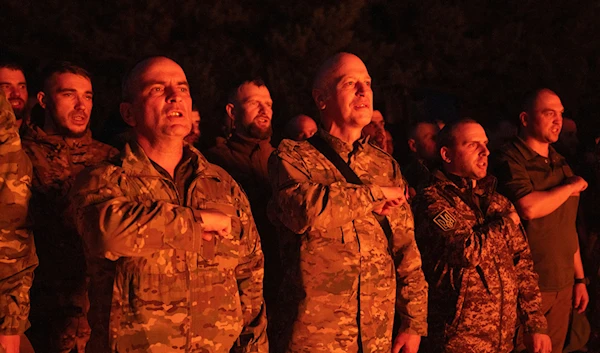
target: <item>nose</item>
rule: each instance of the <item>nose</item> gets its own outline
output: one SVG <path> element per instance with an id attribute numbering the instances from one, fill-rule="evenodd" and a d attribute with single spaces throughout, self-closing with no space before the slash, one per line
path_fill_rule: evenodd
<path id="1" fill-rule="evenodd" d="M 182 101 L 182 93 L 179 89 L 175 88 L 167 88 L 167 102 L 173 103 Z"/>
<path id="2" fill-rule="evenodd" d="M 81 110 L 85 110 L 86 109 L 85 98 L 82 96 L 77 96 L 76 102 L 75 109 Z"/>
<path id="3" fill-rule="evenodd" d="M 10 92 L 9 97 L 12 98 L 20 98 L 21 94 L 19 89 L 13 86 L 12 85 L 9 89 Z"/>
<path id="4" fill-rule="evenodd" d="M 367 92 L 371 91 L 371 89 L 369 85 L 365 82 L 360 81 L 356 83 L 357 91 L 357 95 L 359 95 L 364 96 Z"/>
<path id="5" fill-rule="evenodd" d="M 482 145 L 480 153 L 481 156 L 487 156 L 485 157 L 489 156 L 490 153 L 489 150 L 486 145 Z"/>

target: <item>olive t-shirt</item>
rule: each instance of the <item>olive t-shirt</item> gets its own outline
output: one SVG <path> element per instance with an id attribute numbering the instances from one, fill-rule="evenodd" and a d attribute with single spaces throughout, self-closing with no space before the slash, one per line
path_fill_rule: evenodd
<path id="1" fill-rule="evenodd" d="M 558 291 L 573 285 L 574 275 L 574 254 L 578 247 L 578 241 L 576 229 L 576 217 L 579 200 L 579 196 L 571 196 L 553 212 L 543 217 L 522 222 L 526 230 L 533 258 L 535 271 L 539 274 L 539 285 L 541 291 Z M 499 192 L 509 198 L 513 203 L 534 191 L 546 191 L 564 183 L 565 179 L 573 175 L 563 156 L 559 155 L 550 145 L 548 157 L 544 157 L 529 148 L 521 138 L 517 137 L 512 141 L 506 144 L 494 158 L 494 172 L 499 181 L 498 188 Z"/>

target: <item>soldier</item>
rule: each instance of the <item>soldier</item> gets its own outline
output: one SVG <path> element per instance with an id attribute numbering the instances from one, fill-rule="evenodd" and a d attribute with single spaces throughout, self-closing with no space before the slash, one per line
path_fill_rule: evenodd
<path id="1" fill-rule="evenodd" d="M 520 117 L 520 134 L 500 150 L 495 170 L 499 180 L 499 190 L 514 203 L 526 229 L 536 271 L 539 275 L 539 282 L 542 295 L 543 311 L 548 322 L 548 331 L 551 338 L 554 352 L 562 352 L 568 328 L 570 311 L 574 309 L 581 313 L 586 309 L 589 299 L 586 287 L 586 281 L 579 248 L 576 221 L 580 193 L 586 189 L 588 185 L 584 179 L 575 175 L 565 160 L 550 144 L 557 141 L 562 127 L 564 107 L 558 95 L 549 89 L 540 89 L 533 92 L 526 97 Z"/>
<path id="2" fill-rule="evenodd" d="M 32 285 L 34 270 L 38 263 L 32 234 L 26 223 L 28 204 L 30 197 L 32 167 L 28 157 L 22 150 L 15 116 L 8 101 L 0 90 L 0 247 L 0 307 L 3 311 L 0 315 L 0 351 L 8 353 L 19 353 L 23 334 L 28 327 L 27 319 L 30 309 L 30 300 L 29 291 Z"/>
<path id="3" fill-rule="evenodd" d="M 22 67 L 13 63 L 0 63 L 0 90 L 3 91 L 11 106 L 16 117 L 17 128 L 19 128 L 25 119 L 28 96 L 27 84 Z"/>
<path id="4" fill-rule="evenodd" d="M 37 349 L 49 349 L 55 351 L 71 351 L 77 342 L 78 352 L 83 352 L 90 333 L 87 317 L 88 307 L 85 258 L 81 240 L 72 223 L 67 221 L 68 194 L 76 176 L 85 168 L 103 161 L 117 153 L 114 148 L 92 139 L 89 123 L 93 105 L 93 94 L 90 74 L 82 68 L 66 62 L 49 65 L 43 75 L 43 89 L 37 96 L 39 104 L 44 110 L 43 127 L 31 122 L 22 127 L 23 147 L 33 163 L 33 193 L 30 210 L 40 263 L 36 273 L 32 295 L 32 342 Z"/>
<path id="5" fill-rule="evenodd" d="M 291 301 L 283 307 L 296 312 L 288 313 L 290 332 L 283 332 L 280 337 L 282 341 L 279 352 L 352 352 L 417 352 L 421 335 L 426 333 L 427 284 L 422 271 L 420 255 L 414 240 L 413 217 L 404 197 L 404 184 L 398 164 L 385 152 L 368 144 L 366 138 L 361 138 L 361 129 L 371 121 L 373 100 L 370 76 L 364 64 L 356 55 L 340 52 L 323 65 L 314 82 L 313 98 L 321 114 L 322 128 L 308 141 L 283 140 L 269 162 L 270 174 L 273 191 L 272 213 L 292 234 L 285 246 L 291 252 L 284 257 L 287 276 L 281 297 Z M 400 317 L 400 327 L 392 348 L 394 312 Z M 356 175 L 344 175 L 338 170 L 339 159 Z M 329 158 L 319 151 L 329 146 Z"/>
<path id="6" fill-rule="evenodd" d="M 245 352 L 267 352 L 265 312 L 262 293 L 263 259 L 260 243 L 246 196 L 234 180 L 222 169 L 209 163 L 194 147 L 183 141 L 191 129 L 191 97 L 185 73 L 177 63 L 165 57 L 152 57 L 137 64 L 123 82 L 123 102 L 120 107 L 121 116 L 133 129 L 133 139 L 124 147 L 120 157 L 90 169 L 78 178 L 72 196 L 77 225 L 92 256 L 116 261 L 114 286 L 92 293 L 97 296 L 112 292 L 110 321 L 103 324 L 110 329 L 108 340 L 110 352 L 229 352 L 232 347 Z"/>
<path id="7" fill-rule="evenodd" d="M 402 166 L 402 171 L 409 184 L 409 193 L 412 198 L 429 184 L 432 172 L 435 168 L 438 159 L 436 147 L 436 138 L 439 131 L 437 124 L 425 121 L 419 121 L 409 128 L 408 145 L 410 152 L 409 162 Z"/>
<path id="8" fill-rule="evenodd" d="M 268 88 L 261 79 L 254 79 L 243 82 L 234 88 L 228 98 L 228 103 L 225 107 L 226 114 L 234 124 L 235 128 L 230 138 L 205 152 L 205 156 L 209 161 L 222 167 L 241 185 L 248 196 L 258 231 L 260 235 L 265 258 L 265 297 L 269 316 L 277 298 L 277 290 L 281 277 L 281 268 L 279 256 L 278 236 L 267 216 L 267 204 L 270 198 L 271 188 L 269 183 L 267 165 L 269 157 L 274 150 L 270 142 L 272 131 L 273 102 Z"/>
<path id="9" fill-rule="evenodd" d="M 487 175 L 488 141 L 482 126 L 470 119 L 464 119 L 446 125 L 440 134 L 438 144 L 444 168 L 435 172 L 433 183 L 414 199 L 413 208 L 416 219 L 416 238 L 423 255 L 424 271 L 430 284 L 429 337 L 424 343 L 427 352 L 462 353 L 466 352 L 491 353 L 512 352 L 516 322 L 522 321 L 532 353 L 550 352 L 551 344 L 546 332 L 546 321 L 541 310 L 541 297 L 529 248 L 525 236 L 520 227 L 520 220 L 512 204 L 494 190 L 495 178 Z"/>

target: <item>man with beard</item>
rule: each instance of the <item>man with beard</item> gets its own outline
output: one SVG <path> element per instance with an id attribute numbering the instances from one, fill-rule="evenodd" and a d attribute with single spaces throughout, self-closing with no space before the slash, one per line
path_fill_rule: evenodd
<path id="1" fill-rule="evenodd" d="M 548 353 L 551 349 L 550 339 L 546 334 L 546 321 L 541 310 L 541 297 L 530 251 L 525 236 L 520 227 L 520 220 L 512 204 L 495 190 L 495 178 L 487 173 L 489 151 L 487 147 L 488 139 L 482 126 L 470 118 L 446 124 L 439 136 L 438 147 L 442 162 L 442 170 L 434 171 L 432 183 L 416 196 L 413 202 L 416 227 L 416 239 L 423 256 L 423 267 L 430 287 L 429 334 L 423 345 L 424 351 L 430 353 L 440 352 L 451 353 L 477 352 L 486 353 L 508 353 L 512 351 L 516 323 L 520 322 L 525 326 L 531 353 Z"/>
<path id="2" fill-rule="evenodd" d="M 558 140 L 562 128 L 564 108 L 558 94 L 546 88 L 533 91 L 526 97 L 520 115 L 520 134 L 500 149 L 495 173 L 499 180 L 499 190 L 514 203 L 526 229 L 534 263 L 534 268 L 539 275 L 539 284 L 542 295 L 542 308 L 548 322 L 548 331 L 552 341 L 552 352 L 562 352 L 568 328 L 570 311 L 575 310 L 583 314 L 589 301 L 578 241 L 576 222 L 580 193 L 586 189 L 588 185 L 584 179 L 575 175 L 564 158 L 550 145 Z"/>
<path id="3" fill-rule="evenodd" d="M 232 91 L 228 98 L 228 103 L 225 108 L 227 115 L 234 124 L 234 130 L 231 136 L 225 143 L 221 143 L 205 152 L 205 156 L 209 161 L 222 167 L 239 183 L 247 194 L 261 239 L 265 258 L 265 300 L 267 304 L 267 315 L 271 313 L 276 299 L 281 269 L 279 258 L 279 250 L 277 234 L 267 216 L 266 209 L 270 197 L 271 189 L 268 178 L 267 162 L 274 149 L 270 143 L 272 132 L 271 122 L 273 113 L 272 107 L 273 103 L 269 90 L 263 81 L 259 78 L 242 82 Z"/>
<path id="4" fill-rule="evenodd" d="M 321 116 L 321 128 L 311 139 L 300 142 L 284 139 L 269 161 L 270 175 L 273 191 L 272 213 L 284 226 L 278 236 L 285 237 L 284 256 L 286 276 L 282 286 L 282 311 L 288 322 L 280 326 L 288 330 L 272 338 L 278 340 L 276 352 L 348 352 L 417 353 L 421 337 L 426 333 L 427 286 L 421 267 L 421 258 L 414 239 L 413 216 L 404 196 L 405 184 L 398 165 L 390 155 L 368 143 L 361 135 L 362 128 L 371 121 L 373 98 L 370 74 L 361 59 L 351 53 L 339 53 L 325 62 L 315 78 L 312 95 Z M 398 319 L 398 329 L 393 333 L 394 313 Z"/>
<path id="5" fill-rule="evenodd" d="M 32 342 L 36 350 L 49 348 L 53 351 L 69 351 L 76 345 L 82 353 L 91 332 L 86 317 L 89 306 L 87 297 L 85 257 L 80 238 L 73 225 L 66 221 L 68 194 L 75 178 L 84 168 L 97 164 L 116 154 L 116 149 L 92 139 L 89 123 L 93 105 L 93 91 L 89 73 L 80 67 L 64 62 L 48 66 L 43 75 L 43 90 L 37 94 L 38 102 L 44 110 L 43 127 L 28 123 L 22 129 L 23 147 L 33 163 L 33 182 L 30 212 L 41 266 L 36 270 L 32 295 L 31 334 Z"/>
<path id="6" fill-rule="evenodd" d="M 23 70 L 19 65 L 12 63 L 0 63 L 0 88 L 4 93 L 5 96 L 8 100 L 13 110 L 16 117 L 17 127 L 20 127 L 25 118 L 26 108 L 28 97 L 27 85 Z"/>

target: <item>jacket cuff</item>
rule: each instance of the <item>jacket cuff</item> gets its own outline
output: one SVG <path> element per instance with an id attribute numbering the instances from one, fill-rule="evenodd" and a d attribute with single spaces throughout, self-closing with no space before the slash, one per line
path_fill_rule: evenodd
<path id="1" fill-rule="evenodd" d="M 201 210 L 194 209 L 192 210 L 193 214 L 193 242 L 191 251 L 198 252 L 202 252 L 203 244 L 203 240 L 202 236 L 204 231 L 202 218 L 201 215 Z"/>

